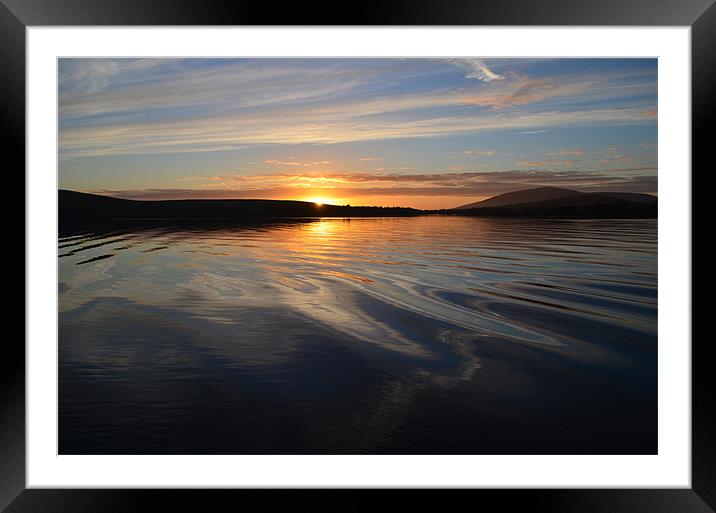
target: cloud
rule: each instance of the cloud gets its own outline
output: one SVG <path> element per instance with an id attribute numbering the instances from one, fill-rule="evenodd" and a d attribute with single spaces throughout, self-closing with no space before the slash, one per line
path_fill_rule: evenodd
<path id="1" fill-rule="evenodd" d="M 546 155 L 551 156 L 582 156 L 585 154 L 584 150 L 577 148 L 565 148 L 552 152 L 547 152 Z"/>
<path id="2" fill-rule="evenodd" d="M 555 98 L 579 95 L 588 91 L 589 85 L 588 81 L 578 82 L 562 82 L 549 79 L 539 79 L 524 77 L 519 77 L 500 87 L 489 90 L 482 90 L 466 99 L 466 102 L 472 105 L 490 107 L 497 110 L 511 107 L 520 106 Z"/>
<path id="3" fill-rule="evenodd" d="M 465 71 L 465 77 L 471 79 L 477 79 L 482 81 L 488 83 L 498 80 L 503 80 L 504 77 L 495 73 L 486 65 L 482 59 L 470 58 L 463 58 L 461 59 L 448 59 L 446 61 L 459 67 Z"/>
<path id="4" fill-rule="evenodd" d="M 626 162 L 631 160 L 631 156 L 626 152 L 625 153 L 620 145 L 612 145 L 603 150 L 598 150 L 591 153 L 598 158 L 598 164 L 606 164 L 618 162 Z"/>
<path id="5" fill-rule="evenodd" d="M 326 59 L 231 59 L 215 61 L 200 59 L 64 59 L 60 60 L 59 139 L 60 160 L 102 156 L 226 152 L 266 145 L 323 144 L 448 136 L 509 129 L 523 133 L 540 133 L 556 127 L 653 124 L 655 83 L 637 74 L 566 75 L 547 79 L 492 72 L 480 59 L 456 59 L 463 66 L 467 66 L 482 83 L 463 88 L 441 85 L 423 79 L 431 61 L 422 59 L 361 61 L 361 66 L 346 65 L 346 60 Z M 421 84 L 433 84 L 428 90 Z"/>
<path id="6" fill-rule="evenodd" d="M 497 155 L 497 151 L 493 149 L 482 150 L 480 149 L 467 149 L 462 151 L 456 152 L 446 152 L 445 157 L 450 159 L 455 158 L 466 158 L 472 160 L 479 156 L 489 157 L 493 157 Z"/>
<path id="7" fill-rule="evenodd" d="M 604 109 L 565 112 L 548 111 L 527 115 L 518 113 L 493 117 L 479 114 L 471 115 L 428 116 L 414 120 L 392 119 L 375 119 L 367 120 L 347 106 L 330 114 L 313 113 L 308 119 L 297 113 L 287 121 L 285 115 L 277 116 L 248 115 L 184 120 L 179 127 L 173 121 L 68 127 L 61 129 L 59 133 L 60 159 L 91 156 L 176 153 L 186 152 L 227 151 L 270 144 L 329 144 L 364 141 L 430 137 L 498 130 L 534 127 L 603 126 L 640 123 L 640 108 Z"/>
<path id="8" fill-rule="evenodd" d="M 98 92 L 112 86 L 123 86 L 144 82 L 147 77 L 160 70 L 166 71 L 182 65 L 183 59 L 170 59 L 157 58 L 147 59 L 141 58 L 137 59 L 125 58 L 121 59 L 101 58 L 61 58 L 58 62 L 58 74 L 61 97 L 66 97 L 75 93 L 85 94 Z"/>
<path id="9" fill-rule="evenodd" d="M 272 160 L 264 160 L 263 162 L 266 164 L 270 165 L 289 166 L 302 166 L 305 164 L 304 163 L 296 161 L 292 161 Z"/>
<path id="10" fill-rule="evenodd" d="M 183 188 L 114 190 L 102 189 L 88 190 L 92 192 L 133 199 L 222 198 L 300 198 L 309 195 L 328 195 L 333 197 L 354 198 L 374 196 L 427 196 L 482 197 L 533 187 L 546 186 L 558 186 L 583 191 L 657 192 L 656 168 L 646 167 L 616 170 L 590 171 L 562 170 L 514 170 L 498 172 L 468 172 L 412 174 L 405 174 L 374 172 L 357 172 L 301 174 L 227 175 L 211 177 L 199 177 L 195 188 Z"/>
<path id="11" fill-rule="evenodd" d="M 60 73 L 59 114 L 65 119 L 120 115 L 132 118 L 143 118 L 150 112 L 160 113 L 169 109 L 181 113 L 190 113 L 198 107 L 213 112 L 221 112 L 278 105 L 291 102 L 326 101 L 350 92 L 375 78 L 374 73 L 352 74 L 335 67 L 301 68 L 299 63 L 289 64 L 261 65 L 257 62 L 227 60 L 227 64 L 198 67 L 191 66 L 193 59 L 62 59 Z M 93 83 L 91 89 L 71 84 Z"/>
<path id="12" fill-rule="evenodd" d="M 599 161 L 600 163 L 621 162 L 625 162 L 631 160 L 631 157 L 628 155 L 624 155 L 617 154 L 604 158 Z"/>
<path id="13" fill-rule="evenodd" d="M 329 165 L 331 164 L 331 161 L 323 160 L 325 161 L 314 161 L 310 162 L 298 161 L 292 161 L 276 159 L 271 159 L 267 160 L 264 160 L 263 163 L 272 166 L 285 166 L 294 167 L 298 166 L 307 167 Z"/>
<path id="14" fill-rule="evenodd" d="M 573 160 L 554 160 L 532 161 L 519 160 L 516 164 L 518 168 L 519 167 L 537 168 L 552 167 L 563 167 L 561 166 L 569 167 L 573 166 L 576 162 Z"/>

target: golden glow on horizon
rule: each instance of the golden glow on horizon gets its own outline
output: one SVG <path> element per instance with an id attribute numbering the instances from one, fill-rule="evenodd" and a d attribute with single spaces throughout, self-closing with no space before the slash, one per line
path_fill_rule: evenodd
<path id="1" fill-rule="evenodd" d="M 331 198 L 323 197 L 311 197 L 302 201 L 307 201 L 315 203 L 318 206 L 327 205 L 325 204 L 332 205 L 336 205 L 340 204 L 339 200 Z"/>
<path id="2" fill-rule="evenodd" d="M 326 205 L 336 205 L 398 207 L 404 207 L 422 209 L 434 209 L 449 208 L 485 199 L 490 196 L 481 197 L 477 196 L 458 197 L 448 196 L 423 196 L 401 195 L 364 195 L 333 197 L 328 195 L 332 191 L 315 190 L 304 196 L 270 197 L 266 199 L 294 199 L 313 203 L 320 207 Z"/>

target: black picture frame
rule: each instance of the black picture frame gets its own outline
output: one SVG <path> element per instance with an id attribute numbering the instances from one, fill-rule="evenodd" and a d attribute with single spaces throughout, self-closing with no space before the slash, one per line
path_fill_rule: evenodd
<path id="1" fill-rule="evenodd" d="M 470 505 L 539 512 L 594 512 L 703 513 L 716 511 L 716 411 L 710 391 L 716 389 L 715 364 L 709 353 L 710 337 L 698 337 L 696 328 L 705 323 L 708 301 L 696 302 L 694 292 L 713 290 L 713 256 L 696 252 L 696 234 L 709 234 L 710 223 L 708 194 L 712 191 L 713 173 L 706 164 L 711 144 L 707 128 L 716 111 L 716 7 L 713 0 L 682 0 L 678 2 L 652 2 L 648 0 L 603 0 L 595 3 L 582 0 L 504 0 L 497 2 L 458 0 L 387 0 L 328 6 L 299 2 L 282 6 L 247 1 L 187 0 L 0 0 L 0 144 L 4 145 L 5 195 L 1 204 L 6 239 L 13 247 L 2 253 L 7 304 L 4 309 L 7 327 L 19 324 L 24 317 L 25 280 L 19 269 L 32 273 L 25 265 L 25 225 L 18 219 L 25 210 L 24 199 L 25 131 L 25 29 L 31 26 L 130 25 L 528 25 L 690 26 L 692 39 L 692 168 L 705 168 L 696 185 L 692 172 L 692 275 L 698 276 L 692 291 L 692 489 L 558 489 L 411 491 L 408 499 L 422 508 L 443 508 L 453 501 L 467 500 Z M 0 363 L 0 508 L 9 513 L 143 511 L 208 511 L 218 499 L 239 508 L 249 499 L 259 499 L 263 511 L 303 508 L 337 511 L 353 511 L 378 507 L 397 494 L 405 501 L 405 491 L 379 490 L 137 490 L 25 489 L 25 360 L 24 323 L 17 334 L 6 329 Z"/>

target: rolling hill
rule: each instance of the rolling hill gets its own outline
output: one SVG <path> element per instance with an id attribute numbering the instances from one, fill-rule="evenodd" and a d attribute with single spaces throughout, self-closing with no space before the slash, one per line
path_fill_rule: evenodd
<path id="1" fill-rule="evenodd" d="M 170 219 L 174 220 L 185 219 L 197 220 L 201 219 L 226 220 L 249 218 L 315 217 L 411 216 L 420 214 L 421 210 L 395 207 L 356 207 L 332 205 L 320 205 L 315 203 L 302 201 L 253 199 L 209 200 L 169 200 L 145 201 L 122 199 L 67 190 L 59 190 L 58 197 L 60 220 L 79 219 L 109 220 L 130 219 Z"/>
<path id="2" fill-rule="evenodd" d="M 586 193 L 559 188 L 545 187 L 502 194 L 485 200 L 451 209 L 451 213 L 460 215 L 534 217 L 593 218 L 656 218 L 658 211 L 658 199 L 654 196 L 646 194 L 613 192 Z"/>
<path id="3" fill-rule="evenodd" d="M 247 219 L 297 218 L 320 217 L 388 217 L 430 215 L 445 215 L 546 218 L 657 218 L 658 202 L 656 197 L 645 194 L 613 192 L 587 193 L 551 187 L 542 188 L 511 192 L 482 201 L 447 210 L 421 210 L 410 208 L 392 207 L 321 205 L 312 202 L 285 200 L 246 199 L 224 200 L 170 200 L 148 201 L 130 200 L 66 190 L 59 190 L 59 220 L 62 225 L 76 225 L 91 221 L 111 222 L 122 221 L 229 221 Z"/>
<path id="4" fill-rule="evenodd" d="M 498 195 L 485 200 L 456 207 L 454 209 L 465 209 L 493 207 L 548 200 L 567 197 L 573 197 L 582 193 L 572 190 L 554 187 L 541 187 L 532 189 L 511 192 Z"/>

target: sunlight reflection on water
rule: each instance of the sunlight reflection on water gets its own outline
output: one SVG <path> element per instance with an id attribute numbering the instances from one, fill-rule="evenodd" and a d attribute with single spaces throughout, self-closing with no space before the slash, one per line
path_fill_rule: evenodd
<path id="1" fill-rule="evenodd" d="M 107 227 L 61 234 L 59 242 L 60 312 L 60 452 L 241 453 L 425 453 L 654 452 L 656 445 L 656 220 L 548 221 L 444 217 L 407 218 L 295 220 L 254 225 Z"/>

